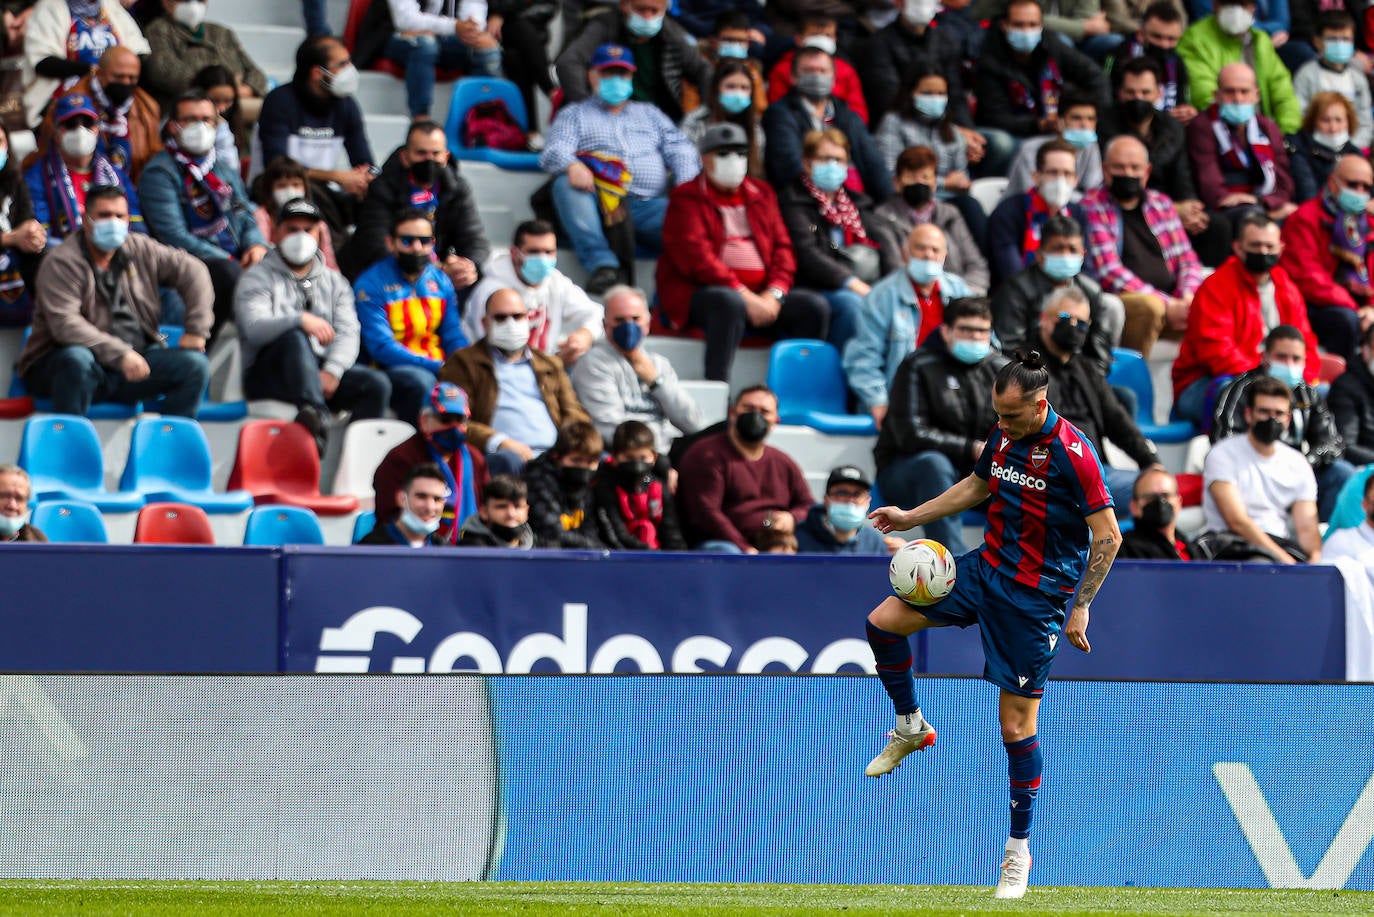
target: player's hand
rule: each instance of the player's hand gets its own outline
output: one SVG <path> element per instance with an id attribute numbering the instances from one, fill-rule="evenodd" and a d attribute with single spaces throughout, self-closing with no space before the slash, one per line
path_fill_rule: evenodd
<path id="1" fill-rule="evenodd" d="M 872 511 L 868 517 L 873 523 L 875 528 L 884 535 L 897 531 L 906 531 L 913 527 L 914 523 L 910 521 L 907 512 L 897 507 L 891 506 L 885 506 Z"/>
<path id="2" fill-rule="evenodd" d="M 1071 644 L 1086 653 L 1091 653 L 1091 647 L 1086 635 L 1090 616 L 1089 607 L 1085 605 L 1074 605 L 1066 624 L 1064 632 Z"/>

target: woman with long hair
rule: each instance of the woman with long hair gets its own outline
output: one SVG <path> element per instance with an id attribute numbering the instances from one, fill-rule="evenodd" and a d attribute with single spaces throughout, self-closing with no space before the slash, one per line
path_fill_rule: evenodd
<path id="1" fill-rule="evenodd" d="M 723 58 L 718 61 L 711 78 L 707 102 L 686 116 L 679 127 L 694 144 L 698 143 L 708 127 L 717 123 L 734 123 L 743 128 L 749 140 L 748 160 L 750 177 L 764 180 L 763 157 L 764 136 L 761 126 L 761 115 L 755 104 L 755 74 L 746 61 L 733 58 Z"/>

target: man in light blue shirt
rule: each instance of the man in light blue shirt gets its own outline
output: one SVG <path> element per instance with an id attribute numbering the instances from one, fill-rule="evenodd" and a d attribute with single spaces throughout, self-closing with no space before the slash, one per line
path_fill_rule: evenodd
<path id="1" fill-rule="evenodd" d="M 539 162 L 543 171 L 558 175 L 551 190 L 559 219 L 571 239 L 578 259 L 590 277 L 585 290 L 597 296 L 616 284 L 628 282 L 627 263 L 635 254 L 626 244 L 618 257 L 604 227 L 614 225 L 616 242 L 626 241 L 619 230 L 627 225 L 615 211 L 627 206 L 634 247 L 646 257 L 656 257 L 661 250 L 661 229 L 671 182 L 679 184 L 697 177 L 701 163 L 696 148 L 659 109 L 649 103 L 630 101 L 636 67 L 632 54 L 621 45 L 599 46 L 590 64 L 589 77 L 595 96 L 562 108 L 552 126 Z"/>

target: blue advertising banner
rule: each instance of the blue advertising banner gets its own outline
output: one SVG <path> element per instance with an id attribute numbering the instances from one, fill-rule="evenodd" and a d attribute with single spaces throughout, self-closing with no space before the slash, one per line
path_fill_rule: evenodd
<path id="1" fill-rule="evenodd" d="M 848 677 L 716 677 L 490 679 L 505 822 L 504 851 L 493 878 L 511 880 L 952 884 L 995 885 L 1008 826 L 1007 760 L 998 734 L 996 689 L 976 678 L 918 679 L 921 707 L 939 731 L 937 744 L 880 781 L 863 777 L 863 766 L 881 747 L 893 713 L 876 679 Z M 1052 682 L 1038 722 L 1046 766 L 1032 833 L 1031 886 L 1058 885 L 1374 889 L 1374 766 L 1367 722 L 1374 686 L 1168 684 Z"/>

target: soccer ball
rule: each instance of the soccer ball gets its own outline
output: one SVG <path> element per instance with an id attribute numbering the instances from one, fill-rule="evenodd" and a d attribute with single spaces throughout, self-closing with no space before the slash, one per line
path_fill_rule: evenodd
<path id="1" fill-rule="evenodd" d="M 906 544 L 892 556 L 889 568 L 890 582 L 896 596 L 913 605 L 922 606 L 932 605 L 947 596 L 955 586 L 956 572 L 955 558 L 945 546 L 935 540 L 919 539 Z"/>

